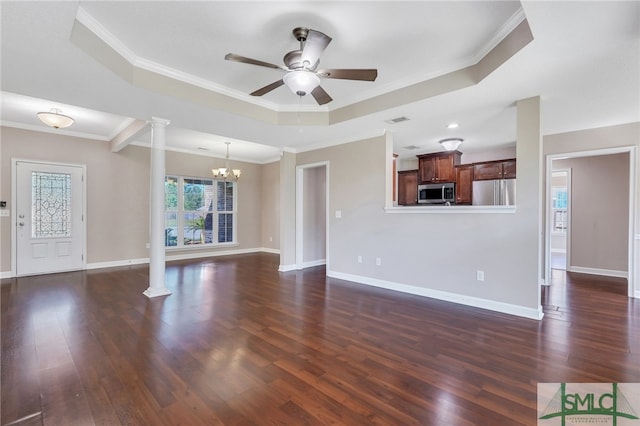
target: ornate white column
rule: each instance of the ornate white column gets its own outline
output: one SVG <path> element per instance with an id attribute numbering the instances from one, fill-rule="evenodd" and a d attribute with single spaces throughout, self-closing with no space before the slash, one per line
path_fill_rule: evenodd
<path id="1" fill-rule="evenodd" d="M 151 139 L 150 190 L 150 220 L 149 235 L 150 248 L 149 287 L 142 293 L 149 298 L 172 294 L 165 286 L 165 224 L 164 211 L 165 151 L 166 138 L 165 128 L 171 121 L 154 116 L 150 122 L 152 134 Z"/>

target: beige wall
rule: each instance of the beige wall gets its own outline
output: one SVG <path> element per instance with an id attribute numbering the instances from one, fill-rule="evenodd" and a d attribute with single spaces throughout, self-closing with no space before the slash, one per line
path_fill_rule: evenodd
<path id="1" fill-rule="evenodd" d="M 579 155 L 599 150 L 629 150 L 633 149 L 632 154 L 635 158 L 630 161 L 626 168 L 634 172 L 634 176 L 631 180 L 634 190 L 635 202 L 631 209 L 634 213 L 629 233 L 633 239 L 632 246 L 635 269 L 628 271 L 628 277 L 633 278 L 634 284 L 630 290 L 629 294 L 640 298 L 640 262 L 638 258 L 640 251 L 640 154 L 638 150 L 640 146 L 640 122 L 582 130 L 544 136 L 544 155 L 559 155 L 568 154 Z"/>
<path id="2" fill-rule="evenodd" d="M 11 164 L 12 158 L 87 165 L 87 263 L 107 263 L 148 258 L 147 244 L 149 228 L 149 168 L 150 154 L 148 148 L 129 146 L 118 153 L 111 153 L 108 142 L 104 142 L 5 127 L 0 127 L 1 150 L 1 200 L 11 201 Z M 232 249 L 253 249 L 261 247 L 261 192 L 262 166 L 248 163 L 232 162 L 232 166 L 241 168 L 243 173 L 238 186 L 238 246 Z M 223 166 L 225 160 L 166 151 L 166 173 L 194 176 L 209 176 L 211 168 Z M 2 217 L 0 223 L 1 243 L 0 272 L 5 273 L 11 270 L 11 217 Z M 181 256 L 190 252 L 180 251 Z"/>
<path id="3" fill-rule="evenodd" d="M 523 127 L 530 136 L 518 142 L 519 188 L 516 214 L 418 214 L 385 212 L 385 182 L 386 136 L 298 154 L 296 163 L 300 165 L 329 161 L 329 227 L 328 274 L 420 294 L 436 294 L 457 295 L 457 300 L 473 303 L 486 301 L 485 306 L 499 310 L 509 310 L 533 317 L 539 310 L 538 247 L 540 203 L 540 160 L 539 103 L 536 99 L 524 101 L 521 106 Z M 485 282 L 476 281 L 476 270 L 485 271 Z M 382 265 L 376 267 L 375 260 L 379 256 Z M 334 217 L 337 210 L 341 211 L 342 218 Z M 364 263 L 357 263 L 357 256 L 362 256 Z"/>
<path id="4" fill-rule="evenodd" d="M 279 221 L 280 193 L 279 179 L 280 177 L 280 162 L 273 162 L 262 166 L 262 182 L 261 205 L 261 246 L 268 249 L 275 250 L 279 250 L 280 244 L 280 225 Z"/>
<path id="5" fill-rule="evenodd" d="M 573 267 L 627 272 L 629 222 L 629 153 L 621 153 L 609 155 L 574 158 L 553 161 L 553 169 L 571 169 L 571 227 L 570 258 L 567 263 L 570 270 Z"/>
<path id="6" fill-rule="evenodd" d="M 303 256 L 302 260 L 304 264 L 316 264 L 326 259 L 326 166 L 315 167 L 305 168 L 303 174 L 303 211 L 302 215 L 303 233 Z"/>

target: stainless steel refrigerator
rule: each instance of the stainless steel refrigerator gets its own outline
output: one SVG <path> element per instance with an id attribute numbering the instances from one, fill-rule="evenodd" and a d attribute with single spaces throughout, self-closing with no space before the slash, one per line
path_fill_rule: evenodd
<path id="1" fill-rule="evenodd" d="M 516 179 L 499 179 L 497 180 L 491 180 L 473 181 L 472 194 L 472 205 L 515 205 L 516 187 Z"/>

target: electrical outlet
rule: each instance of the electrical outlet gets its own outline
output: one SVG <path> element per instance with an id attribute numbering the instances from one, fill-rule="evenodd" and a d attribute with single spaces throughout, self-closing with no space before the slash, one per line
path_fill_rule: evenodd
<path id="1" fill-rule="evenodd" d="M 150 243 L 146 243 L 146 248 L 149 249 L 150 247 Z"/>
<path id="2" fill-rule="evenodd" d="M 485 278 L 484 271 L 480 270 L 477 270 L 477 280 L 480 281 L 484 281 Z"/>
<path id="3" fill-rule="evenodd" d="M 271 235 L 269 238 L 270 243 L 271 242 L 273 242 L 273 238 Z"/>
<path id="4" fill-rule="evenodd" d="M 376 266 L 381 266 L 381 258 L 377 257 L 379 258 L 376 258 Z"/>
<path id="5" fill-rule="evenodd" d="M 336 218 L 340 218 L 342 217 L 342 213 L 341 210 L 336 210 L 335 212 L 335 216 Z"/>
<path id="6" fill-rule="evenodd" d="M 361 264 L 362 262 L 363 264 L 363 260 L 362 256 L 358 255 L 360 256 L 357 256 L 357 262 Z"/>

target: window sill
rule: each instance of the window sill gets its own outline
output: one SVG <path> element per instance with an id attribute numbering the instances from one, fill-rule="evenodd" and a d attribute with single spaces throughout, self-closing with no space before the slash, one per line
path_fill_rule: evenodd
<path id="1" fill-rule="evenodd" d="M 231 247 L 236 247 L 240 245 L 237 243 L 219 243 L 217 244 L 205 244 L 181 246 L 177 246 L 165 247 L 166 252 L 192 251 L 203 250 L 217 249 Z"/>
<path id="2" fill-rule="evenodd" d="M 478 206 L 468 205 L 458 206 L 455 205 L 451 206 L 395 206 L 385 208 L 385 212 L 395 214 L 401 213 L 424 214 L 474 214 L 483 213 L 506 214 L 512 214 L 516 213 L 516 206 Z"/>

